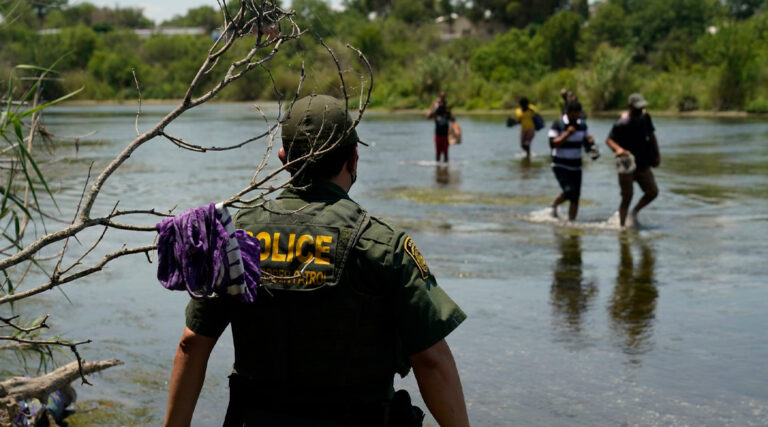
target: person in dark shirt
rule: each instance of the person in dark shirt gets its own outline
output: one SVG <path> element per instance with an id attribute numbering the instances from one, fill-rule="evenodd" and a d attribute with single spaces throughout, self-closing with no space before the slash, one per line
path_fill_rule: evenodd
<path id="1" fill-rule="evenodd" d="M 448 163 L 448 148 L 449 144 L 448 139 L 451 122 L 455 120 L 451 112 L 450 107 L 446 100 L 446 92 L 440 91 L 439 96 L 431 105 L 426 117 L 435 121 L 435 137 L 436 161 L 439 162 L 442 155 L 445 162 Z"/>
<path id="2" fill-rule="evenodd" d="M 629 96 L 628 109 L 613 126 L 605 143 L 614 151 L 617 157 L 625 156 L 628 152 L 634 156 L 636 168 L 632 173 L 620 173 L 618 177 L 621 191 L 621 202 L 619 208 L 620 226 L 624 227 L 633 195 L 633 185 L 636 180 L 644 194 L 631 211 L 631 218 L 634 224 L 637 224 L 636 218 L 640 210 L 652 202 L 658 196 L 658 190 L 651 167 L 659 167 L 661 159 L 653 123 L 650 116 L 645 109 L 647 102 L 641 94 L 635 93 Z"/>

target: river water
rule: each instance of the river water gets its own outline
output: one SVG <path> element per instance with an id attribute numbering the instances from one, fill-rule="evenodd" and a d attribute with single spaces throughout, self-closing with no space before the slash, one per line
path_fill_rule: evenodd
<path id="1" fill-rule="evenodd" d="M 532 161 L 519 157 L 518 128 L 506 129 L 502 117 L 458 117 L 465 133 L 463 144 L 451 147 L 449 167 L 435 166 L 431 123 L 418 116 L 369 113 L 357 131 L 372 147 L 360 149 L 360 172 L 350 195 L 374 214 L 409 231 L 440 283 L 470 317 L 448 339 L 458 364 L 473 425 L 768 425 L 768 243 L 768 123 L 748 119 L 655 118 L 663 163 L 655 170 L 661 196 L 641 214 L 639 229 L 621 232 L 615 223 L 619 192 L 612 159 L 603 143 L 612 120 L 589 119 L 590 131 L 600 143 L 603 155 L 597 162 L 585 161 L 581 211 L 576 223 L 551 220 L 544 210 L 559 189 L 550 168 L 545 131 L 536 136 Z M 103 272 L 64 287 L 66 297 L 55 290 L 16 307 L 31 314 L 52 313 L 53 333 L 94 340 L 80 351 L 89 360 L 118 357 L 127 363 L 94 377 L 94 387 L 78 386 L 79 408 L 69 425 L 158 425 L 163 419 L 171 361 L 183 326 L 187 294 L 165 291 L 155 279 L 155 267 L 142 256 L 115 260 Z M 246 186 L 266 147 L 258 141 L 234 152 L 191 154 L 160 138 L 140 148 L 108 182 L 95 211 L 105 213 L 119 200 L 119 209 L 182 210 L 220 200 Z M 53 109 L 44 122 L 57 135 L 96 134 L 75 144 L 64 141 L 45 170 L 55 189 L 63 217 L 68 218 L 81 193 L 87 167 L 102 168 L 134 135 L 134 106 L 64 107 Z M 259 115 L 249 105 L 210 105 L 188 112 L 167 130 L 200 146 L 236 143 L 265 129 Z M 230 332 L 226 332 L 213 352 L 194 425 L 220 424 L 228 397 L 226 378 L 233 359 Z M 152 243 L 154 234 L 108 231 L 103 243 L 108 249 Z M 139 126 L 145 130 L 172 106 L 146 106 Z M 413 375 L 395 383 L 419 396 Z M 82 236 L 83 246 L 97 237 L 96 232 Z M 143 218 L 135 222 L 152 225 L 156 220 Z"/>

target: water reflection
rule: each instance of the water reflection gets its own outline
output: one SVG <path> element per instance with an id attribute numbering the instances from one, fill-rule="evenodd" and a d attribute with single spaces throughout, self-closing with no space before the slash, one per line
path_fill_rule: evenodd
<path id="1" fill-rule="evenodd" d="M 449 165 L 441 164 L 437 164 L 435 171 L 435 179 L 436 183 L 444 185 L 452 184 L 456 184 L 460 183 L 460 175 L 458 170 L 454 169 L 452 170 Z"/>
<path id="2" fill-rule="evenodd" d="M 584 279 L 581 243 L 581 235 L 556 234 L 560 255 L 554 266 L 550 300 L 553 316 L 553 321 L 555 328 L 560 330 L 569 341 L 579 341 L 583 325 L 583 317 L 597 294 L 597 288 L 593 282 Z"/>
<path id="3" fill-rule="evenodd" d="M 658 290 L 655 285 L 654 271 L 655 265 L 655 252 L 644 240 L 637 239 L 641 259 L 636 264 L 633 256 L 630 237 L 622 235 L 619 239 L 620 247 L 620 259 L 614 292 L 610 301 L 609 310 L 612 323 L 612 329 L 620 340 L 623 351 L 628 354 L 642 354 L 653 348 L 652 336 Z"/>
<path id="4" fill-rule="evenodd" d="M 539 176 L 544 166 L 549 164 L 545 161 L 537 158 L 535 159 L 523 157 L 519 161 L 515 168 L 519 174 L 519 179 L 524 180 L 533 179 Z"/>

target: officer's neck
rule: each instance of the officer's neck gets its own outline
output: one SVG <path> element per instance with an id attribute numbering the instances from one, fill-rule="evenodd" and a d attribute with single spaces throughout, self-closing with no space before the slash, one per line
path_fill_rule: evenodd
<path id="1" fill-rule="evenodd" d="M 335 176 L 329 179 L 328 181 L 338 186 L 348 193 L 352 185 L 352 176 L 349 172 L 346 167 L 343 167 L 341 172 Z"/>

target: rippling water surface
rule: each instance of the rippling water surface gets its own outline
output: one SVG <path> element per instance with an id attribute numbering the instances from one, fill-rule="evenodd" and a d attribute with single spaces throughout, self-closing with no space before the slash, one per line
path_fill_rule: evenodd
<path id="1" fill-rule="evenodd" d="M 520 159 L 517 129 L 504 128 L 502 117 L 458 117 L 465 133 L 463 145 L 451 147 L 451 166 L 438 167 L 433 160 L 432 125 L 420 117 L 369 113 L 357 131 L 373 147 L 360 149 L 360 176 L 350 195 L 372 212 L 409 231 L 441 284 L 470 316 L 448 339 L 460 370 L 473 425 L 768 425 L 768 263 L 768 123 L 749 120 L 655 118 L 663 162 L 656 174 L 661 196 L 641 214 L 641 228 L 620 233 L 614 216 L 620 197 L 610 154 L 602 143 L 603 158 L 585 165 L 580 218 L 573 224 L 550 220 L 543 210 L 559 190 L 546 156 L 546 134 L 537 134 L 532 161 Z M 186 294 L 164 291 L 155 279 L 155 266 L 139 256 L 117 260 L 101 273 L 65 288 L 69 300 L 55 291 L 17 307 L 32 313 L 51 312 L 56 334 L 95 341 L 81 351 L 88 360 L 117 357 L 127 362 L 93 379 L 95 387 L 78 387 L 80 410 L 69 424 L 159 425 L 163 417 L 171 362 L 181 332 Z M 96 211 L 107 212 L 119 199 L 119 208 L 186 209 L 221 199 L 246 186 L 266 147 L 261 141 L 234 152 L 194 154 L 157 139 L 136 151 L 106 186 Z M 46 117 L 46 125 L 59 136 L 98 132 L 79 142 L 77 151 L 70 141 L 58 150 L 55 162 L 46 166 L 66 218 L 78 200 L 89 164 L 102 168 L 134 135 L 133 106 L 59 107 Z M 219 146 L 239 142 L 265 129 L 256 112 L 247 105 L 210 105 L 191 111 L 167 130 L 196 144 Z M 194 424 L 213 425 L 221 422 L 227 403 L 226 377 L 232 362 L 231 338 L 227 331 L 214 351 Z M 108 232 L 104 244 L 111 248 L 151 243 L 153 234 Z M 172 107 L 146 105 L 140 125 L 144 130 Z M 602 142 L 610 127 L 610 119 L 590 119 L 591 133 Z M 419 395 L 412 375 L 396 383 Z"/>

